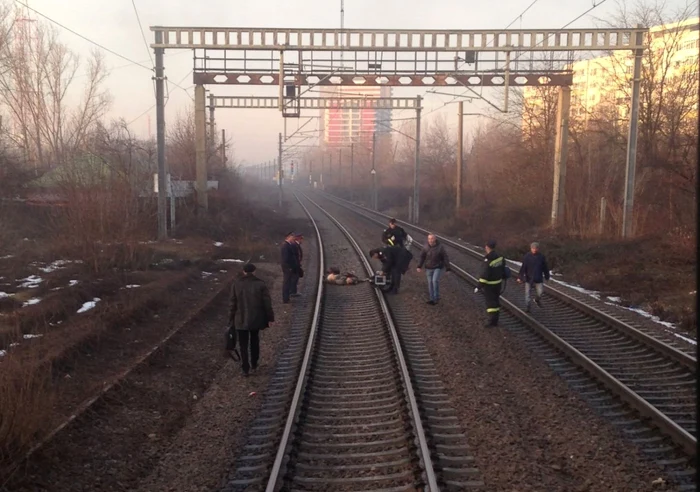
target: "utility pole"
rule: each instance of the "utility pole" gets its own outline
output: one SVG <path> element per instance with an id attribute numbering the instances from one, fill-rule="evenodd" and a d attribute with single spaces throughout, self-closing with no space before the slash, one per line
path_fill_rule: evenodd
<path id="1" fill-rule="evenodd" d="M 222 160 L 224 167 L 228 167 L 226 165 L 227 161 L 226 154 L 226 144 L 225 129 L 221 129 L 221 142 Z"/>
<path id="2" fill-rule="evenodd" d="M 342 185 L 342 149 L 339 149 L 338 168 L 338 180 L 339 186 Z"/>
<path id="3" fill-rule="evenodd" d="M 198 214 L 208 209 L 207 185 L 207 177 L 206 140 L 206 101 L 205 86 L 198 83 L 195 87 L 195 150 L 196 172 L 196 190 L 197 194 Z"/>
<path id="4" fill-rule="evenodd" d="M 413 224 L 419 224 L 419 189 L 420 185 L 419 180 L 420 158 L 420 147 L 421 109 L 422 111 L 421 104 L 422 97 L 418 94 L 416 102 L 416 127 L 415 150 L 414 182 L 413 206 L 414 208 L 413 219 Z"/>
<path id="5" fill-rule="evenodd" d="M 354 202 L 354 190 L 353 186 L 354 168 L 354 143 L 351 143 L 350 148 L 351 153 L 350 156 L 350 200 Z"/>
<path id="6" fill-rule="evenodd" d="M 279 190 L 278 205 L 281 210 L 283 200 L 282 177 L 282 133 L 279 133 L 278 144 L 278 184 Z"/>
<path id="7" fill-rule="evenodd" d="M 640 49 L 635 51 L 633 74 L 630 118 L 628 140 L 625 183 L 622 232 L 622 237 L 627 238 L 633 236 L 633 211 L 635 188 L 636 161 L 637 147 L 638 125 L 641 74 L 643 50 Z M 642 45 L 644 37 L 644 32 L 637 32 L 636 37 L 637 45 Z M 638 24 L 638 28 L 643 27 Z"/>
<path id="8" fill-rule="evenodd" d="M 559 88 L 556 123 L 555 153 L 554 158 L 554 171 L 553 192 L 551 216 L 551 226 L 555 228 L 560 226 L 564 218 L 566 196 L 565 191 L 568 149 L 569 123 L 570 104 L 571 94 L 571 87 L 563 86 Z"/>
<path id="9" fill-rule="evenodd" d="M 210 138 L 213 143 L 215 136 L 215 116 L 214 95 L 210 91 L 209 96 L 209 112 Z"/>
<path id="10" fill-rule="evenodd" d="M 163 62 L 164 52 L 164 48 L 155 48 L 155 81 L 156 85 L 157 151 L 158 177 L 158 195 L 157 199 L 158 219 L 158 240 L 166 240 L 168 235 L 167 228 L 167 206 L 166 183 L 165 142 L 164 92 L 164 67 Z M 155 31 L 155 40 L 156 44 L 162 43 L 162 32 Z"/>
<path id="11" fill-rule="evenodd" d="M 373 210 L 378 211 L 377 188 L 377 180 L 376 161 L 375 156 L 376 158 L 376 132 L 373 132 L 372 143 L 372 168 L 371 172 L 373 180 L 373 197 L 372 201 L 373 205 Z"/>
<path id="12" fill-rule="evenodd" d="M 462 181 L 463 159 L 463 119 L 464 115 L 463 110 L 463 101 L 458 102 L 458 125 L 457 160 L 456 192 L 456 212 L 459 212 L 461 207 L 462 193 Z"/>

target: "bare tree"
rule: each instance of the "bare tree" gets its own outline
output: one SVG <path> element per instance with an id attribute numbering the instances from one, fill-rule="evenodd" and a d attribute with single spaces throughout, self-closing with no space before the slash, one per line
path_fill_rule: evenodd
<path id="1" fill-rule="evenodd" d="M 102 58 L 97 52 L 93 53 L 86 66 L 86 81 L 80 89 L 75 78 L 81 69 L 80 58 L 59 41 L 55 30 L 40 22 L 20 22 L 20 11 L 3 19 L 1 30 L 9 33 L 7 41 L 0 46 L 0 53 L 6 69 L 0 73 L 0 99 L 15 122 L 15 127 L 10 133 L 10 137 L 23 150 L 27 161 L 32 161 L 36 167 L 65 164 L 83 148 L 89 131 L 105 113 L 109 104 L 109 96 L 103 88 L 106 72 Z"/>

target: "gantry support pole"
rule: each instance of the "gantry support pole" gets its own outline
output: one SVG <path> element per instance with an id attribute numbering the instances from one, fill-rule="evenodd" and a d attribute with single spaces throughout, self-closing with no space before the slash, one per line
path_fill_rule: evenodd
<path id="1" fill-rule="evenodd" d="M 377 183 L 376 158 L 376 132 L 373 132 L 372 145 L 372 166 L 371 173 L 373 182 L 372 187 L 372 202 L 373 210 L 378 211 Z"/>
<path id="2" fill-rule="evenodd" d="M 207 188 L 206 142 L 206 104 L 205 89 L 204 85 L 199 84 L 195 86 L 195 140 L 196 162 L 196 187 L 198 210 L 203 211 L 208 209 Z"/>
<path id="3" fill-rule="evenodd" d="M 463 107 L 463 101 L 458 102 L 458 131 L 457 154 L 456 192 L 456 196 L 455 211 L 458 213 L 461 207 L 462 195 L 462 182 L 463 160 L 463 120 L 464 116 Z"/>
<path id="4" fill-rule="evenodd" d="M 157 213 L 158 233 L 158 240 L 166 240 L 168 235 L 167 226 L 167 213 L 166 174 L 167 172 L 165 158 L 165 120 L 164 111 L 165 103 L 164 80 L 164 63 L 163 65 L 164 52 L 164 48 L 155 48 L 155 73 L 156 95 L 157 155 L 158 174 L 157 178 L 158 182 Z M 155 38 L 155 43 L 162 43 L 163 33 L 156 31 Z"/>
<path id="5" fill-rule="evenodd" d="M 283 196 L 282 179 L 283 181 L 282 172 L 282 133 L 279 133 L 278 142 L 278 187 L 279 191 L 278 198 L 278 205 L 281 211 L 283 200 Z"/>
<path id="6" fill-rule="evenodd" d="M 641 74 L 643 50 L 639 49 L 634 52 L 635 57 L 634 61 L 630 118 L 627 150 L 625 184 L 623 211 L 622 237 L 627 238 L 633 236 L 633 211 L 635 188 L 636 163 L 638 130 L 639 108 Z M 639 46 L 643 43 L 644 32 L 638 32 L 636 41 Z"/>
<path id="7" fill-rule="evenodd" d="M 565 190 L 567 157 L 568 151 L 569 119 L 571 92 L 571 87 L 567 86 L 561 86 L 559 90 L 556 124 L 556 131 L 554 165 L 553 194 L 551 216 L 551 226 L 554 228 L 560 226 L 564 218 L 564 213 L 566 197 Z"/>
<path id="8" fill-rule="evenodd" d="M 213 143 L 215 139 L 215 113 L 214 96 L 211 92 L 209 95 L 209 128 L 210 126 L 209 137 Z"/>
<path id="9" fill-rule="evenodd" d="M 354 143 L 351 143 L 350 148 L 350 201 L 354 201 L 354 190 L 353 186 L 354 166 Z"/>
<path id="10" fill-rule="evenodd" d="M 418 94 L 416 102 L 416 127 L 415 150 L 414 182 L 413 205 L 414 209 L 413 218 L 413 224 L 419 224 L 419 192 L 420 184 L 419 180 L 420 158 L 420 139 L 421 117 L 421 103 L 422 97 Z"/>

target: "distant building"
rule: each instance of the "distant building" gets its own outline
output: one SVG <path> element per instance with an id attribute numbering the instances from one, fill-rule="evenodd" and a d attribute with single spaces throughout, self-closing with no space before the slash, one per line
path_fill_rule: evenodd
<path id="1" fill-rule="evenodd" d="M 327 109 L 321 111 L 321 117 L 324 144 L 328 146 L 344 146 L 353 142 L 370 141 L 373 133 L 382 134 L 391 133 L 391 109 L 383 109 L 355 108 L 353 109 Z M 334 89 L 332 94 L 324 94 L 319 97 L 329 97 L 366 98 L 391 97 L 391 87 L 383 86 L 341 86 Z"/>
<path id="2" fill-rule="evenodd" d="M 613 55 L 603 56 L 575 62 L 571 67 L 573 71 L 573 82 L 571 96 L 571 117 L 587 126 L 590 118 L 595 110 L 606 109 L 605 114 L 625 124 L 629 118 L 631 85 L 634 60 L 632 51 L 616 51 Z M 649 28 L 650 48 L 654 54 L 655 69 L 659 75 L 665 73 L 670 84 L 676 78 L 682 76 L 694 77 L 696 84 L 698 79 L 700 39 L 700 18 L 696 17 L 682 22 Z M 529 107 L 528 115 L 536 116 L 544 107 L 541 90 L 535 87 L 524 87 L 524 103 Z M 666 61 L 661 55 L 662 50 L 669 48 L 671 39 L 677 47 Z M 531 127 L 535 123 L 523 114 L 523 129 Z M 689 121 L 697 117 L 697 101 L 694 114 L 688 115 Z M 644 56 L 643 63 L 647 63 L 648 55 Z"/>

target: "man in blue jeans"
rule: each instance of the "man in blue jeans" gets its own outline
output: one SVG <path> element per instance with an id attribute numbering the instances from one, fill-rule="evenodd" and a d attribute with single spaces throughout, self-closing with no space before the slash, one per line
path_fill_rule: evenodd
<path id="1" fill-rule="evenodd" d="M 535 293 L 535 302 L 538 307 L 542 308 L 541 299 L 543 292 L 543 282 L 550 279 L 550 274 L 548 265 L 544 256 L 539 250 L 539 243 L 533 241 L 530 250 L 523 259 L 521 268 L 519 272 L 517 282 L 520 283 L 525 283 L 525 296 L 526 312 L 531 312 L 531 291 L 534 285 Z"/>
<path id="2" fill-rule="evenodd" d="M 439 293 L 439 280 L 443 272 L 450 271 L 450 267 L 449 258 L 445 249 L 434 234 L 428 234 L 428 242 L 424 247 L 421 253 L 417 270 L 419 273 L 424 266 L 428 282 L 429 296 L 428 304 L 433 305 L 438 304 L 440 298 Z"/>

